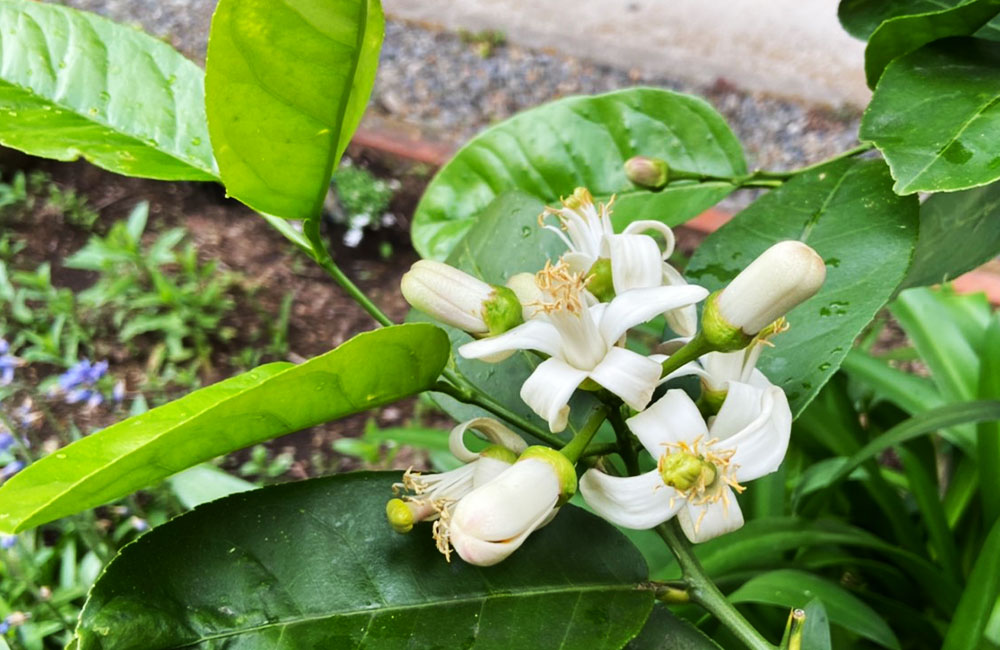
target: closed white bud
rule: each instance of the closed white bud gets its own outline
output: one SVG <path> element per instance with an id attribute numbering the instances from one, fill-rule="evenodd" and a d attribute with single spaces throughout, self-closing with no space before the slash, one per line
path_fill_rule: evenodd
<path id="1" fill-rule="evenodd" d="M 798 305 L 817 293 L 825 280 L 826 270 L 824 261 L 810 246 L 798 241 L 783 241 L 772 246 L 759 256 L 716 296 L 717 315 L 729 326 L 740 329 L 746 335 L 753 336 Z"/>
<path id="2" fill-rule="evenodd" d="M 405 299 L 414 307 L 441 322 L 478 336 L 499 334 L 523 322 L 520 304 L 513 292 L 505 287 L 494 287 L 450 265 L 430 260 L 420 260 L 414 264 L 401 280 L 401 291 Z"/>

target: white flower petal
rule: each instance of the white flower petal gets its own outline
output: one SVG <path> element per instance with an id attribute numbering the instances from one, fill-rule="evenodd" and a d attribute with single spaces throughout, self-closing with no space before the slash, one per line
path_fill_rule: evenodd
<path id="1" fill-rule="evenodd" d="M 649 402 L 658 383 L 662 367 L 655 361 L 625 348 L 611 347 L 601 362 L 589 373 L 590 378 L 620 398 L 634 410 L 642 410 Z"/>
<path id="2" fill-rule="evenodd" d="M 729 447 L 728 438 L 743 429 L 756 420 L 761 413 L 763 392 L 747 384 L 736 381 L 730 381 L 725 399 L 718 413 L 715 417 L 710 427 L 710 436 L 720 441 L 720 447 Z"/>
<path id="3" fill-rule="evenodd" d="M 497 458 L 485 456 L 477 458 L 472 464 L 474 468 L 472 479 L 472 489 L 477 488 L 491 481 L 496 478 L 503 472 L 510 468 L 514 464 Z"/>
<path id="4" fill-rule="evenodd" d="M 665 443 L 691 442 L 700 436 L 707 435 L 708 429 L 696 405 L 684 391 L 679 389 L 672 389 L 642 412 L 628 419 L 626 423 L 631 430 L 654 459 L 658 459 L 665 451 Z"/>
<path id="5" fill-rule="evenodd" d="M 466 463 L 472 462 L 480 458 L 479 454 L 469 449 L 464 442 L 464 433 L 470 429 L 481 432 L 491 444 L 501 445 L 519 455 L 527 446 L 523 439 L 500 422 L 492 418 L 480 417 L 461 423 L 452 429 L 449 435 L 449 449 L 456 458 Z"/>
<path id="6" fill-rule="evenodd" d="M 691 337 L 696 334 L 698 325 L 697 316 L 697 311 L 693 304 L 665 312 L 665 317 L 670 328 L 677 334 L 683 337 Z M 662 264 L 662 284 L 666 286 L 684 286 L 688 284 L 682 275 L 666 262 Z"/>
<path id="7" fill-rule="evenodd" d="M 712 390 L 726 390 L 729 381 L 741 381 L 744 363 L 746 356 L 744 349 L 731 352 L 711 352 L 702 356 L 700 361 L 707 374 L 707 383 Z"/>
<path id="8" fill-rule="evenodd" d="M 532 319 L 500 335 L 464 344 L 458 350 L 459 354 L 465 358 L 476 359 L 486 359 L 500 353 L 521 350 L 535 350 L 553 356 L 559 356 L 561 348 L 561 339 L 557 330 L 551 323 L 536 319 Z"/>
<path id="9" fill-rule="evenodd" d="M 521 398 L 534 412 L 547 421 L 551 432 L 559 432 L 565 429 L 569 413 L 568 403 L 574 391 L 587 376 L 587 372 L 575 368 L 557 358 L 553 357 L 538 365 L 522 386 L 520 393 Z"/>
<path id="10" fill-rule="evenodd" d="M 451 524 L 449 532 L 450 542 L 460 557 L 467 563 L 478 566 L 492 566 L 502 561 L 508 557 L 521 546 L 530 534 L 550 521 L 558 509 L 554 509 L 550 512 L 543 513 L 522 532 L 516 536 L 498 541 L 492 541 L 484 540 L 468 532 L 463 524 L 455 522 Z"/>
<path id="11" fill-rule="evenodd" d="M 571 251 L 564 254 L 560 257 L 560 261 L 564 262 L 568 265 L 569 269 L 572 273 L 588 273 L 594 264 L 598 259 L 583 252 Z"/>
<path id="12" fill-rule="evenodd" d="M 653 220 L 640 220 L 629 223 L 623 231 L 623 234 L 640 234 L 652 230 L 660 233 L 664 237 L 665 247 L 662 252 L 662 259 L 665 260 L 671 256 L 675 247 L 675 237 L 671 228 L 665 224 L 661 222 Z"/>
<path id="13" fill-rule="evenodd" d="M 779 467 L 786 453 L 791 431 L 792 415 L 784 392 L 776 386 L 771 386 L 762 393 L 759 415 L 741 430 L 728 438 L 720 447 L 729 447 L 736 450 L 730 461 L 736 466 L 735 476 L 736 480 L 743 482 L 758 478 L 774 471 Z"/>
<path id="14" fill-rule="evenodd" d="M 611 261 L 613 286 L 617 295 L 631 289 L 657 287 L 662 284 L 662 262 L 660 249 L 655 240 L 647 235 L 627 234 L 607 236 L 604 241 L 607 254 Z"/>
<path id="15" fill-rule="evenodd" d="M 579 489 L 586 502 L 598 515 L 614 524 L 632 529 L 649 529 L 669 519 L 684 505 L 685 499 L 672 488 L 665 485 L 656 470 L 636 476 L 626 477 L 610 476 L 594 468 L 584 473 L 579 482 Z"/>
<path id="16" fill-rule="evenodd" d="M 683 287 L 654 287 L 632 290 L 619 294 L 610 302 L 601 319 L 599 327 L 604 340 L 610 345 L 614 344 L 628 329 L 645 322 L 669 310 L 696 303 L 708 295 L 707 289 L 694 285 L 687 285 Z"/>
<path id="17" fill-rule="evenodd" d="M 677 517 L 685 534 L 691 542 L 698 543 L 706 541 L 742 527 L 744 523 L 743 515 L 732 491 L 728 485 L 724 485 L 725 498 L 702 505 L 696 505 L 690 502 L 678 512 Z"/>

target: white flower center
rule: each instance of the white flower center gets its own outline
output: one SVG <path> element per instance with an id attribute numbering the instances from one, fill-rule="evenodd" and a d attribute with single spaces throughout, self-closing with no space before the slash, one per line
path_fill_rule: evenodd
<path id="1" fill-rule="evenodd" d="M 581 370 L 591 370 L 601 362 L 608 352 L 608 348 L 584 300 L 583 293 L 587 280 L 584 273 L 572 274 L 565 263 L 561 262 L 555 265 L 548 263 L 536 276 L 536 283 L 543 294 L 543 299 L 531 305 L 545 313 L 560 335 L 563 361 Z"/>

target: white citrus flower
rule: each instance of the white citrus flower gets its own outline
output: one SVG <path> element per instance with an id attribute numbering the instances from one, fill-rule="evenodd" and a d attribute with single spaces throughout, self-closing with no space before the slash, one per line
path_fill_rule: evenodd
<path id="1" fill-rule="evenodd" d="M 511 466 L 527 447 L 522 438 L 496 420 L 483 417 L 467 421 L 453 428 L 449 437 L 449 448 L 453 455 L 465 464 L 458 468 L 443 473 L 424 475 L 409 470 L 404 474 L 402 483 L 393 485 L 393 492 L 407 491 L 413 493 L 388 501 L 386 508 L 387 519 L 397 532 L 408 533 L 416 522 L 436 519 L 433 532 L 438 547 L 447 557 L 450 553 L 447 537 L 447 524 L 457 503 L 474 489 L 489 482 Z M 473 452 L 465 445 L 464 434 L 471 429 L 480 432 L 491 444 L 479 452 Z"/>
<path id="2" fill-rule="evenodd" d="M 589 190 L 578 187 L 569 198 L 562 200 L 562 208 L 547 208 L 540 220 L 551 214 L 558 220 L 559 226 L 544 224 L 545 228 L 557 234 L 570 250 L 562 258 L 573 272 L 588 274 L 602 258 L 610 261 L 611 280 L 615 294 L 638 288 L 658 287 L 663 285 L 680 286 L 687 284 L 682 275 L 666 262 L 675 248 L 675 238 L 671 229 L 662 222 L 651 220 L 634 221 L 626 226 L 622 233 L 615 234 L 611 218 L 611 204 L 595 204 Z M 692 306 L 669 311 L 665 315 L 671 328 L 682 336 L 694 335 L 697 324 L 696 309 Z M 643 233 L 654 230 L 663 236 L 665 247 L 661 250 L 655 239 Z"/>
<path id="3" fill-rule="evenodd" d="M 546 447 L 529 447 L 514 464 L 488 483 L 476 488 L 459 502 L 449 523 L 447 535 L 456 552 L 468 563 L 480 566 L 491 566 L 503 560 L 520 547 L 531 533 L 552 520 L 559 508 L 571 498 L 576 490 L 576 476 L 572 463 L 557 451 Z"/>
<path id="4" fill-rule="evenodd" d="M 566 427 L 569 411 L 568 403 L 575 389 L 588 378 L 618 396 L 633 409 L 641 410 L 647 405 L 660 378 L 661 367 L 658 362 L 618 345 L 629 329 L 665 311 L 694 304 L 708 295 L 706 290 L 695 285 L 650 287 L 622 292 L 610 302 L 588 306 L 583 273 L 570 273 L 566 264 L 561 262 L 554 266 L 549 264 L 537 274 L 536 281 L 546 298 L 537 306 L 546 316 L 535 318 L 501 335 L 465 344 L 458 349 L 462 357 L 489 360 L 511 350 L 535 350 L 551 357 L 538 365 L 523 385 L 520 394 L 525 403 L 548 422 L 551 431 L 560 432 Z"/>
<path id="5" fill-rule="evenodd" d="M 646 410 L 627 420 L 627 425 L 657 462 L 657 468 L 637 477 L 614 477 L 592 468 L 581 477 L 580 490 L 587 503 L 602 517 L 625 528 L 646 529 L 654 527 L 676 515 L 687 537 L 694 542 L 702 542 L 741 527 L 744 519 L 733 494 L 744 490 L 741 484 L 775 471 L 785 456 L 791 428 L 791 413 L 783 391 L 769 383 L 764 387 L 729 380 L 727 396 L 718 414 L 707 425 L 697 407 L 683 390 L 671 390 Z"/>

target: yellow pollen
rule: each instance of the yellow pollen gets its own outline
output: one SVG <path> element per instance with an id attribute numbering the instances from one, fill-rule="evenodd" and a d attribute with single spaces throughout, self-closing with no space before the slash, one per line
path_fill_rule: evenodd
<path id="1" fill-rule="evenodd" d="M 769 339 L 776 335 L 784 333 L 790 329 L 790 325 L 784 316 L 782 316 L 759 332 L 755 338 L 754 343 L 774 347 L 774 345 Z"/>
<path id="2" fill-rule="evenodd" d="M 591 278 L 584 273 L 572 274 L 566 262 L 560 262 L 554 265 L 547 261 L 545 267 L 535 275 L 535 279 L 537 287 L 550 296 L 550 300 L 538 300 L 527 305 L 545 313 L 556 311 L 567 311 L 575 313 L 581 312 L 584 308 L 582 297 L 582 292 Z"/>
<path id="3" fill-rule="evenodd" d="M 445 505 L 438 510 L 439 518 L 435 520 L 432 526 L 432 535 L 436 545 L 437 550 L 445 556 L 446 561 L 450 563 L 452 548 L 450 542 L 450 525 L 451 509 Z M 438 504 L 435 504 L 436 509 Z"/>

